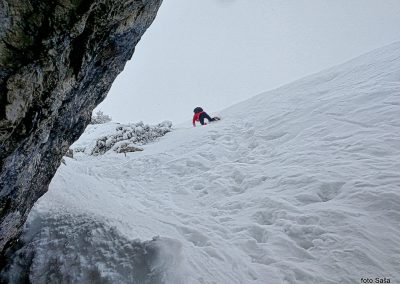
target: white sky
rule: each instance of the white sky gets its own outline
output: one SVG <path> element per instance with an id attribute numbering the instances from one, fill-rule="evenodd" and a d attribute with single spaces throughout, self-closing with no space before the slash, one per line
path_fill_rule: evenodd
<path id="1" fill-rule="evenodd" d="M 400 40 L 400 0 L 164 0 L 156 19 L 137 46 L 135 53 L 113 85 L 105 101 L 97 108 L 112 116 L 114 121 L 156 123 L 166 119 L 177 123 L 186 121 L 191 125 L 192 111 L 197 106 L 201 106 L 211 114 L 250 97 L 320 70 L 340 63 L 378 47 Z"/>

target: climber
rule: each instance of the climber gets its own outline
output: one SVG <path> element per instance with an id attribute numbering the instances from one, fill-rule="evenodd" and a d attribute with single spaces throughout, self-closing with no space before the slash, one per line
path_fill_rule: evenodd
<path id="1" fill-rule="evenodd" d="M 194 128 L 196 125 L 196 121 L 200 121 L 201 125 L 206 125 L 205 120 L 204 122 L 205 117 L 209 122 L 217 121 L 221 119 L 219 117 L 215 117 L 211 118 L 206 112 L 205 113 L 201 107 L 196 107 L 193 112 L 194 112 L 193 120 L 193 124 Z"/>

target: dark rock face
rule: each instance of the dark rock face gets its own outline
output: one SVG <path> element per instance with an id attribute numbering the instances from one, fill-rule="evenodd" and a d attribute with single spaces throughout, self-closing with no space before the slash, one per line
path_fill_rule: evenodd
<path id="1" fill-rule="evenodd" d="M 116 76 L 122 71 L 127 60 L 131 58 L 136 44 L 154 19 L 162 0 L 55 0 L 51 1 L 35 0 L 0 0 L 0 252 L 4 252 L 17 238 L 34 202 L 47 191 L 48 186 L 69 146 L 81 135 L 91 118 L 92 110 L 104 99 Z"/>

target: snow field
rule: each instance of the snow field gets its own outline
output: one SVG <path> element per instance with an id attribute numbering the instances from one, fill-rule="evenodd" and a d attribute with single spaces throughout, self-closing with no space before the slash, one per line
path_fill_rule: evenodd
<path id="1" fill-rule="evenodd" d="M 227 109 L 221 113 L 223 120 L 203 127 L 181 126 L 154 143 L 143 146 L 144 151 L 123 155 L 109 152 L 97 157 L 80 154 L 74 159 L 66 158 L 66 166 L 61 166 L 47 194 L 39 201 L 31 215 L 24 238 L 35 252 L 31 266 L 31 280 L 36 283 L 49 283 L 53 276 L 63 283 L 94 283 L 86 275 L 92 270 L 98 283 L 338 283 L 359 283 L 362 277 L 389 277 L 393 284 L 400 280 L 400 121 L 400 43 L 395 43 L 344 64 L 258 96 Z M 76 235 L 80 241 L 62 250 L 66 240 Z M 79 143 L 90 144 L 95 134 L 83 135 Z M 56 262 L 63 272 L 53 273 Z M 59 240 L 54 246 L 48 246 L 54 239 Z"/>

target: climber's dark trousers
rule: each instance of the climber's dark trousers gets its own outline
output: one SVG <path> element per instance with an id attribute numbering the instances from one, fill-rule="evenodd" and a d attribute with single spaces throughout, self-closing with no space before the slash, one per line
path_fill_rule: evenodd
<path id="1" fill-rule="evenodd" d="M 199 122 L 200 120 L 201 125 L 204 125 L 204 119 L 206 118 L 209 122 L 214 121 L 215 121 L 215 118 L 211 118 L 206 112 L 202 112 L 199 117 Z"/>

